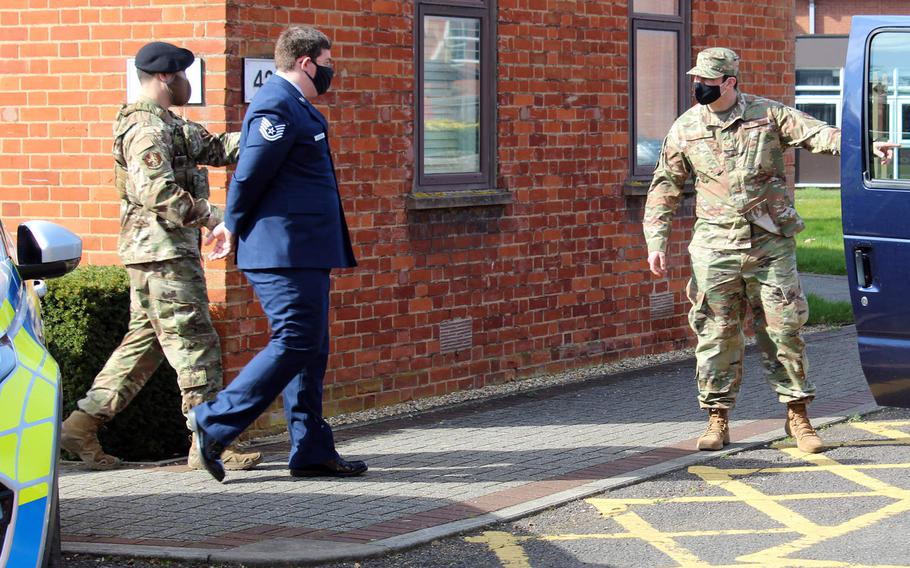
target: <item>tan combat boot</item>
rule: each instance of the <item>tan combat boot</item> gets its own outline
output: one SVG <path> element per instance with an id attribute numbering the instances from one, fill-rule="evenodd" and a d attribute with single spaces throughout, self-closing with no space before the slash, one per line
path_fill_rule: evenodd
<path id="1" fill-rule="evenodd" d="M 709 424 L 704 434 L 697 440 L 697 448 L 700 450 L 720 450 L 730 443 L 729 427 L 728 420 L 728 410 L 721 408 L 711 408 L 709 411 Z"/>
<path id="2" fill-rule="evenodd" d="M 262 461 L 262 455 L 258 452 L 241 453 L 233 444 L 225 449 L 221 455 L 221 459 L 225 470 L 249 470 L 253 468 Z M 189 449 L 187 463 L 188 467 L 193 470 L 204 470 L 205 468 L 200 459 L 196 446 L 195 436 L 193 436 L 190 451 Z"/>
<path id="3" fill-rule="evenodd" d="M 787 434 L 795 439 L 797 444 L 798 449 L 806 453 L 818 453 L 823 451 L 825 447 L 822 441 L 811 424 L 807 415 L 806 404 L 801 402 L 790 402 L 788 405 L 788 416 L 785 425 L 785 430 Z"/>
<path id="4" fill-rule="evenodd" d="M 104 421 L 80 410 L 76 410 L 62 423 L 60 441 L 61 448 L 77 456 L 90 468 L 94 470 L 107 470 L 114 469 L 120 466 L 122 462 L 119 458 L 107 454 L 103 451 L 97 436 L 98 429 Z"/>

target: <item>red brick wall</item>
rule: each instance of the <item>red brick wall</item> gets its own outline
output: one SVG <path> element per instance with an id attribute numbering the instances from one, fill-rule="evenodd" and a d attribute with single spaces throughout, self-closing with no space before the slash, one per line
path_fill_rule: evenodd
<path id="1" fill-rule="evenodd" d="M 117 263 L 116 240 L 119 207 L 112 183 L 111 126 L 121 102 L 125 100 L 126 78 L 125 61 L 152 37 L 182 43 L 206 59 L 206 107 L 189 109 L 186 116 L 209 123 L 215 131 L 224 130 L 225 3 L 200 1 L 182 2 L 156 0 L 139 7 L 124 7 L 131 3 L 119 0 L 29 0 L 25 9 L 5 3 L 0 9 L 0 128 L 0 186 L 3 192 L 1 213 L 8 229 L 14 229 L 20 220 L 43 218 L 57 220 L 82 236 L 86 253 L 82 261 L 88 264 Z M 215 174 L 216 201 L 224 202 L 224 176 Z"/>
<path id="2" fill-rule="evenodd" d="M 865 14 L 870 15 L 905 15 L 910 14 L 910 1 L 906 0 L 815 0 L 815 34 L 848 34 L 850 30 L 851 19 L 853 15 Z M 808 34 L 810 29 L 809 18 L 809 0 L 797 0 L 796 33 L 801 34 Z"/>
<path id="3" fill-rule="evenodd" d="M 125 88 L 123 60 L 151 37 L 185 44 L 206 59 L 206 107 L 186 111 L 216 131 L 237 127 L 242 116 L 241 73 L 243 56 L 270 56 L 274 39 L 287 23 L 314 24 L 330 35 L 338 70 L 331 94 L 319 103 L 331 122 L 330 137 L 360 267 L 336 272 L 334 282 L 333 353 L 326 382 L 326 412 L 349 411 L 673 348 L 686 343 L 684 283 L 688 273 L 685 243 L 692 217 L 680 217 L 671 247 L 672 279 L 654 282 L 647 273 L 640 223 L 644 198 L 623 196 L 622 185 L 628 174 L 629 32 L 626 2 L 500 0 L 498 23 L 498 187 L 512 192 L 515 202 L 507 206 L 408 212 L 404 206 L 413 173 L 413 3 L 393 0 L 283 1 L 179 4 L 158 0 L 141 9 L 119 8 L 124 0 L 107 0 L 97 9 L 34 1 L 28 10 L 0 10 L 3 29 L 0 87 L 0 144 L 7 159 L 0 163 L 4 219 L 12 225 L 27 217 L 58 219 L 84 236 L 88 263 L 113 263 L 118 207 L 111 184 L 110 127 Z M 695 0 L 693 4 L 693 53 L 719 39 L 742 54 L 745 90 L 792 102 L 794 0 L 737 1 Z M 265 323 L 240 274 L 220 263 L 209 266 L 210 291 L 230 377 L 265 341 Z M 473 319 L 474 347 L 458 354 L 440 354 L 438 323 L 455 318 Z M 667 291 L 676 295 L 675 316 L 651 322 L 648 295 Z M 214 176 L 216 202 L 224 201 L 224 177 Z M 258 425 L 269 429 L 278 418 L 272 415 Z M 63 44 L 52 34 L 70 34 Z"/>

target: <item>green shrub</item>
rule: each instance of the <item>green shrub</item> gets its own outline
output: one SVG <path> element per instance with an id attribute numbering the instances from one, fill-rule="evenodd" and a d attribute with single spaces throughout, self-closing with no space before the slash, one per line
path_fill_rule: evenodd
<path id="1" fill-rule="evenodd" d="M 99 266 L 85 266 L 62 278 L 47 281 L 47 293 L 42 302 L 47 347 L 61 367 L 64 417 L 74 409 L 125 334 L 129 318 L 129 286 L 126 271 L 121 267 Z M 175 373 L 166 360 L 130 405 L 101 430 L 100 437 L 105 450 L 114 455 L 131 461 L 158 460 L 186 454 L 189 444 L 185 420 L 180 411 L 181 401 Z"/>

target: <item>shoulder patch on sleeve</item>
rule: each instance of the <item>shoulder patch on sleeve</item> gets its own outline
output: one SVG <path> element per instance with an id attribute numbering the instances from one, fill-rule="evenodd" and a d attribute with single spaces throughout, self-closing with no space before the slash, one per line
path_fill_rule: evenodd
<path id="1" fill-rule="evenodd" d="M 161 155 L 157 150 L 152 149 L 146 152 L 145 152 L 142 158 L 143 163 L 150 169 L 158 169 L 163 165 L 164 161 Z"/>
<path id="2" fill-rule="evenodd" d="M 265 140 L 271 142 L 279 140 L 283 135 L 287 124 L 273 123 L 266 117 L 262 117 L 259 126 L 259 133 Z"/>

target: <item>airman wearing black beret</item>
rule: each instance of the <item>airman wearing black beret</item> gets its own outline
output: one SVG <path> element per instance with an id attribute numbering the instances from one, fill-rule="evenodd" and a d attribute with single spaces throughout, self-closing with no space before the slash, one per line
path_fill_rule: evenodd
<path id="1" fill-rule="evenodd" d="M 62 425 L 61 445 L 96 470 L 119 467 L 121 460 L 104 452 L 96 434 L 99 426 L 119 413 L 137 394 L 164 358 L 177 370 L 184 414 L 201 402 L 213 398 L 223 385 L 220 343 L 209 314 L 207 289 L 200 260 L 200 227 L 212 229 L 224 219 L 221 209 L 209 201 L 208 176 L 202 165 L 222 166 L 238 162 L 239 133 L 214 134 L 169 110 L 187 104 L 192 89 L 184 71 L 194 62 L 193 52 L 164 42 L 152 42 L 142 47 L 134 58 L 143 92 L 135 103 L 122 107 L 114 127 L 115 184 L 121 199 L 121 227 L 118 252 L 130 276 L 132 298 L 130 330 L 74 411 Z M 250 469 L 261 461 L 260 453 L 243 453 L 230 449 L 222 457 L 226 469 Z M 189 452 L 188 466 L 192 469 L 201 469 L 197 451 Z M 179 306 L 193 306 L 188 313 Z"/>

